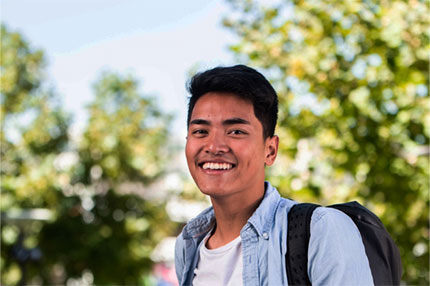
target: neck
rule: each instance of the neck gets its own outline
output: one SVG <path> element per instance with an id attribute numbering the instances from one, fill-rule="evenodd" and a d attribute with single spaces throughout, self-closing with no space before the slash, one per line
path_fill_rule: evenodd
<path id="1" fill-rule="evenodd" d="M 224 245 L 233 240 L 240 235 L 240 231 L 247 222 L 259 205 L 264 195 L 264 189 L 256 196 L 249 196 L 246 198 L 235 198 L 234 196 L 225 198 L 217 198 L 211 197 L 211 199 L 216 219 L 216 228 L 212 236 L 208 239 L 207 246 L 210 249 L 217 248 Z"/>

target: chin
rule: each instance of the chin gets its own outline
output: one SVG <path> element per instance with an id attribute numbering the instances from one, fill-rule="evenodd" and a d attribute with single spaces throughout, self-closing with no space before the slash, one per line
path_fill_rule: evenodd
<path id="1" fill-rule="evenodd" d="M 219 185 L 207 184 L 197 184 L 198 187 L 201 192 L 206 195 L 210 196 L 214 196 L 214 197 L 225 194 L 229 192 L 229 189 Z"/>

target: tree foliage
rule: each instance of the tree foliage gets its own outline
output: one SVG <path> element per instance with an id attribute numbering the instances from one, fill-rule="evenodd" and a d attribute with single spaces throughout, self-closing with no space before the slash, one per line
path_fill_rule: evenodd
<path id="1" fill-rule="evenodd" d="M 63 150 L 68 140 L 67 132 L 70 119 L 56 102 L 54 93 L 42 87 L 44 62 L 43 53 L 39 50 L 33 50 L 18 33 L 9 33 L 3 25 L 1 31 L 1 114 L 2 196 L 2 211 L 19 204 L 25 207 L 44 207 L 56 203 L 49 194 L 51 190 L 55 190 L 57 187 L 52 175 L 57 173 L 52 166 L 55 154 Z"/>
<path id="2" fill-rule="evenodd" d="M 379 215 L 400 248 L 404 269 L 403 280 L 409 284 L 420 285 L 429 283 L 428 219 L 429 207 L 429 138 L 430 132 L 429 95 L 429 10 L 425 1 L 282 1 L 267 7 L 256 1 L 231 1 L 234 13 L 224 20 L 224 24 L 238 35 L 240 41 L 231 48 L 239 60 L 262 69 L 274 84 L 279 94 L 280 110 L 277 132 L 281 137 L 279 162 L 272 169 L 270 179 L 288 196 L 300 200 L 317 201 L 325 204 L 357 199 Z"/>
<path id="3" fill-rule="evenodd" d="M 5 115 L 21 112 L 27 107 L 30 102 L 29 97 L 34 91 L 38 89 L 41 83 L 43 76 L 42 68 L 44 65 L 43 51 L 39 50 L 33 50 L 24 40 L 19 33 L 10 33 L 3 24 L 1 27 L 1 64 L 2 110 L 2 120 Z"/>
<path id="4" fill-rule="evenodd" d="M 150 257 L 151 252 L 159 241 L 171 232 L 174 225 L 170 223 L 165 210 L 163 200 L 153 199 L 161 196 L 152 192 L 158 191 L 148 186 L 163 175 L 164 163 L 168 161 L 169 151 L 166 146 L 168 125 L 170 117 L 160 113 L 152 100 L 139 94 L 136 80 L 130 76 L 123 77 L 113 73 L 104 73 L 94 85 L 95 99 L 88 107 L 90 118 L 82 137 L 76 144 L 78 161 L 74 165 L 68 178 L 69 183 L 63 188 L 65 194 L 57 221 L 42 229 L 40 244 L 47 257 L 44 266 L 49 270 L 60 263 L 69 277 L 80 277 L 86 271 L 90 270 L 97 284 L 105 284 L 138 285 L 144 283 L 144 275 L 150 272 L 152 264 Z M 52 245 L 52 240 L 62 241 L 67 239 L 68 243 Z M 50 271 L 46 271 L 45 275 L 49 280 Z"/>
<path id="5" fill-rule="evenodd" d="M 80 283 L 94 284 L 143 285 L 153 263 L 149 257 L 155 245 L 163 238 L 176 230 L 165 212 L 163 192 L 152 185 L 164 175 L 164 165 L 170 157 L 170 150 L 167 143 L 170 116 L 160 112 L 154 100 L 139 93 L 137 80 L 131 76 L 122 76 L 111 72 L 102 74 L 94 85 L 94 101 L 88 106 L 89 120 L 80 137 L 69 137 L 71 117 L 64 112 L 59 102 L 59 96 L 44 86 L 44 59 L 42 51 L 33 49 L 18 33 L 13 33 L 2 25 L 1 102 L 2 117 L 1 140 L 2 165 L 1 170 L 1 210 L 4 218 L 13 211 L 40 208 L 49 209 L 52 214 L 51 220 L 44 222 L 33 220 L 3 220 L 1 225 L 2 245 L 1 259 L 2 285 L 18 284 L 24 264 L 26 269 L 26 284 L 65 285 L 71 278 Z M 20 233 L 25 235 L 22 248 L 17 248 L 21 238 Z"/>
<path id="6" fill-rule="evenodd" d="M 28 235 L 24 242 L 27 247 L 31 248 L 35 246 L 37 239 L 34 234 L 40 231 L 41 225 L 37 220 L 32 223 L 17 223 L 11 224 L 3 220 L 4 214 L 18 209 L 41 208 L 53 208 L 59 203 L 57 194 L 61 190 L 57 179 L 62 173 L 54 167 L 57 154 L 65 150 L 68 140 L 68 130 L 70 118 L 59 105 L 53 92 L 43 85 L 44 77 L 43 69 L 45 62 L 42 51 L 32 49 L 19 33 L 9 32 L 5 26 L 1 26 L 1 155 L 1 199 L 2 223 L 1 258 L 2 282 L 7 284 L 14 281 L 13 274 L 18 271 L 16 260 L 24 257 L 15 251 L 13 247 L 19 240 L 19 233 L 22 232 Z"/>

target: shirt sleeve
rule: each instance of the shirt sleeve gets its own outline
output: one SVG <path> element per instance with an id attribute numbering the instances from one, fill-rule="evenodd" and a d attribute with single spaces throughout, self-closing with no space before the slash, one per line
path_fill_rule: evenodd
<path id="1" fill-rule="evenodd" d="M 184 241 L 181 233 L 177 238 L 176 240 L 175 247 L 175 269 L 177 277 L 179 283 L 181 283 L 182 279 L 184 263 L 184 258 L 185 260 L 184 253 Z"/>
<path id="2" fill-rule="evenodd" d="M 323 207 L 318 207 L 314 212 L 311 219 L 311 233 L 308 252 L 308 275 L 313 285 L 374 285 L 369 263 L 366 255 L 360 232 L 352 220 L 344 213 L 336 209 Z"/>

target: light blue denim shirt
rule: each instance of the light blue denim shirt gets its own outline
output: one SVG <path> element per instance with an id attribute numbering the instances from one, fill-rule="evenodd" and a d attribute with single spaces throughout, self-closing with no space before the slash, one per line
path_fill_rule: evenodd
<path id="1" fill-rule="evenodd" d="M 311 234 L 308 253 L 308 275 L 313 285 L 374 285 L 368 260 L 365 252 L 360 233 L 351 219 L 343 213 L 335 209 L 320 207 L 315 210 L 311 219 Z M 281 198 L 277 190 L 266 182 L 266 189 L 264 197 L 259 206 L 242 229 L 240 233 L 242 241 L 243 265 L 243 285 L 249 286 L 254 285 L 288 285 L 285 262 L 288 212 L 296 202 L 287 199 Z M 194 270 L 198 263 L 200 246 L 205 235 L 214 227 L 215 221 L 214 213 L 212 208 L 208 208 L 186 225 L 176 241 L 175 254 L 175 267 L 179 285 L 192 285 Z"/>

